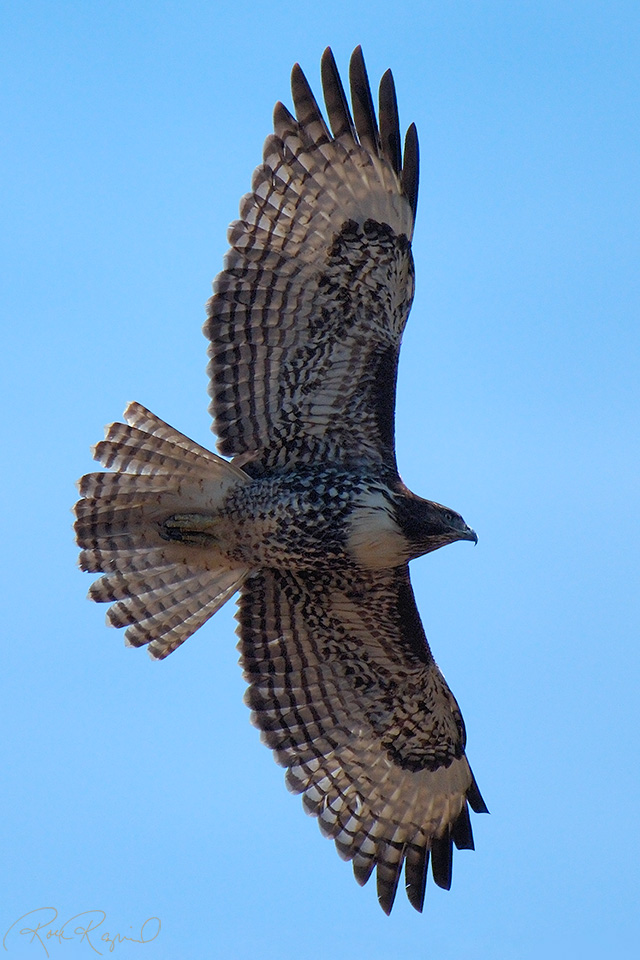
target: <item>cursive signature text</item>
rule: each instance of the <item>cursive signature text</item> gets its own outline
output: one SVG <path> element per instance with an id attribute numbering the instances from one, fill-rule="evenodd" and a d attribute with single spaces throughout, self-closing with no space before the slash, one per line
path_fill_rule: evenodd
<path id="1" fill-rule="evenodd" d="M 97 955 L 102 955 L 105 949 L 112 953 L 118 943 L 128 942 L 144 944 L 156 940 L 161 930 L 161 920 L 157 917 L 150 917 L 142 923 L 137 936 L 111 932 L 105 928 L 106 914 L 103 910 L 90 910 L 79 913 L 71 917 L 62 924 L 58 924 L 58 911 L 51 907 L 32 910 L 19 917 L 7 930 L 2 941 L 4 950 L 8 951 L 12 942 L 18 937 L 28 937 L 27 942 L 39 944 L 44 950 L 46 957 L 49 957 L 48 945 L 55 941 L 84 941 Z M 104 949 L 97 948 L 101 943 Z"/>

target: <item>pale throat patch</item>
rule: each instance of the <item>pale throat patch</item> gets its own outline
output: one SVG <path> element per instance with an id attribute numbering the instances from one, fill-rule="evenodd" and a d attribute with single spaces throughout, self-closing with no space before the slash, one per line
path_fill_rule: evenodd
<path id="1" fill-rule="evenodd" d="M 361 501 L 350 516 L 347 540 L 347 550 L 355 561 L 364 569 L 386 569 L 395 567 L 407 562 L 409 555 L 408 545 L 401 529 L 392 517 L 390 505 L 382 493 L 372 493 Z"/>

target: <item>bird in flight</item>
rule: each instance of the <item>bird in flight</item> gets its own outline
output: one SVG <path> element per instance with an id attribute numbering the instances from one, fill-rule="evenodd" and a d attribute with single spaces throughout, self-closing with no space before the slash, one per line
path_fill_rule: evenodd
<path id="1" fill-rule="evenodd" d="M 429 650 L 409 578 L 409 561 L 457 540 L 478 540 L 458 512 L 411 493 L 398 475 L 394 438 L 395 396 L 399 347 L 414 293 L 414 270 L 411 249 L 418 189 L 418 145 L 415 125 L 409 126 L 402 150 L 392 72 L 381 77 L 377 118 L 360 47 L 350 60 L 351 112 L 331 50 L 325 51 L 320 65 L 328 125 L 298 64 L 292 70 L 293 116 L 281 102 L 275 106 L 274 128 L 228 236 L 230 247 L 214 286 L 204 330 L 209 342 L 210 408 L 221 457 L 187 438 L 136 402 L 127 406 L 123 423 L 111 423 L 93 455 L 109 472 L 92 473 L 80 479 L 75 527 L 82 570 L 102 574 L 90 587 L 90 599 L 109 603 L 107 623 L 124 628 L 127 645 L 147 647 L 153 659 L 168 657 L 237 592 L 240 660 L 248 686 L 245 698 L 262 738 L 286 772 L 286 781 L 364 885 L 375 868 L 379 903 L 390 913 L 404 863 L 408 901 L 422 911 L 429 861 L 436 885 L 451 887 L 452 847 L 474 848 L 469 811 L 487 811 L 465 755 L 465 729 L 459 707 Z"/>

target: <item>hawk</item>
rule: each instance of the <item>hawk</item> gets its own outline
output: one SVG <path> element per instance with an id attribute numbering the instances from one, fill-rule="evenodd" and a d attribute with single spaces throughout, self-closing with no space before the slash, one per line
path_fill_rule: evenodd
<path id="1" fill-rule="evenodd" d="M 221 457 L 190 440 L 137 403 L 127 406 L 123 423 L 111 424 L 93 454 L 110 472 L 91 473 L 80 480 L 75 526 L 82 570 L 103 575 L 90 586 L 90 599 L 110 603 L 107 622 L 126 629 L 127 645 L 147 645 L 152 658 L 166 658 L 239 590 L 239 648 L 253 721 L 286 773 L 286 781 L 353 869 L 360 885 L 376 870 L 378 899 L 384 912 L 390 913 L 403 865 L 409 902 L 422 911 L 429 860 L 436 884 L 451 887 L 452 847 L 473 848 L 469 809 L 487 811 L 465 755 L 465 730 L 460 710 L 428 646 L 410 583 L 408 561 L 457 540 L 478 540 L 458 512 L 412 494 L 399 478 L 394 445 L 395 386 L 400 343 L 414 293 L 411 246 L 418 188 L 418 146 L 415 125 L 409 127 L 402 150 L 392 73 L 382 76 L 377 119 L 360 47 L 350 60 L 351 113 L 330 48 L 323 53 L 321 70 L 328 125 L 298 64 L 291 71 L 295 117 L 278 102 L 263 158 L 228 235 L 230 247 L 214 286 L 204 331 L 209 340 L 211 413 Z"/>

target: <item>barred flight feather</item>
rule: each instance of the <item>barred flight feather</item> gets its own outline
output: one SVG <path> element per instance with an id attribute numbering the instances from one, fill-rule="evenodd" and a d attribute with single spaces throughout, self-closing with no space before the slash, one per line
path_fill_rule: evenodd
<path id="1" fill-rule="evenodd" d="M 242 456 L 264 467 L 315 461 L 323 457 L 394 461 L 393 442 L 382 443 L 375 416 L 361 417 L 359 398 L 371 394 L 370 406 L 375 413 L 376 354 L 380 344 L 391 344 L 396 356 L 413 294 L 413 269 L 408 243 L 413 233 L 415 182 L 403 188 L 395 147 L 384 148 L 379 136 L 361 52 L 354 54 L 352 96 L 357 104 L 356 128 L 345 119 L 350 116 L 332 56 L 328 50 L 323 57 L 323 83 L 333 139 L 299 67 L 294 67 L 292 85 L 297 120 L 279 103 L 274 114 L 275 135 L 266 139 L 263 163 L 254 174 L 253 191 L 240 202 L 241 220 L 231 225 L 225 270 L 216 280 L 205 331 L 210 340 L 211 409 L 222 453 Z M 382 127 L 388 144 L 397 139 L 397 110 L 390 80 L 384 84 Z M 367 252 L 367 224 L 387 225 L 379 240 L 381 256 L 374 259 Z M 229 380 L 229 345 L 253 348 L 251 354 L 236 353 L 233 368 L 233 390 L 220 386 Z M 340 329 L 335 325 L 349 299 L 353 307 Z M 415 164 L 416 143 L 411 142 L 404 163 Z M 392 393 L 395 383 L 395 367 L 390 372 Z"/>
<path id="2" fill-rule="evenodd" d="M 380 903 L 389 912 L 406 852 L 414 849 L 409 877 L 414 904 L 422 904 L 424 877 L 416 878 L 419 863 L 427 864 L 427 851 L 434 850 L 434 878 L 441 886 L 450 883 L 447 851 L 451 848 L 450 825 L 463 821 L 457 836 L 472 844 L 466 801 L 474 781 L 462 749 L 464 737 L 456 705 L 426 647 L 422 665 L 387 611 L 397 593 L 397 580 L 407 574 L 373 573 L 360 603 L 349 584 L 325 574 L 324 605 L 312 618 L 308 612 L 317 607 L 319 593 L 315 579 L 310 593 L 307 578 L 263 573 L 244 584 L 239 614 L 242 662 L 250 686 L 245 699 L 254 711 L 253 718 L 279 763 L 289 767 L 286 784 L 295 792 L 302 793 L 305 810 L 319 818 L 321 831 L 335 838 L 340 855 L 354 861 L 355 878 L 364 883 L 376 865 Z M 400 716 L 394 699 L 387 710 L 395 712 L 395 719 L 380 706 L 387 686 L 411 688 L 411 673 L 424 694 L 431 689 L 433 699 L 424 703 L 421 713 Z M 450 755 L 447 761 L 413 770 L 410 755 L 420 747 L 421 757 L 430 756 L 429 737 L 442 742 L 442 730 L 447 728 Z M 398 729 L 396 742 L 409 744 L 403 767 L 380 751 L 379 729 Z M 338 619 L 346 633 L 336 639 L 333 626 Z M 347 798 L 359 797 L 358 808 Z"/>

